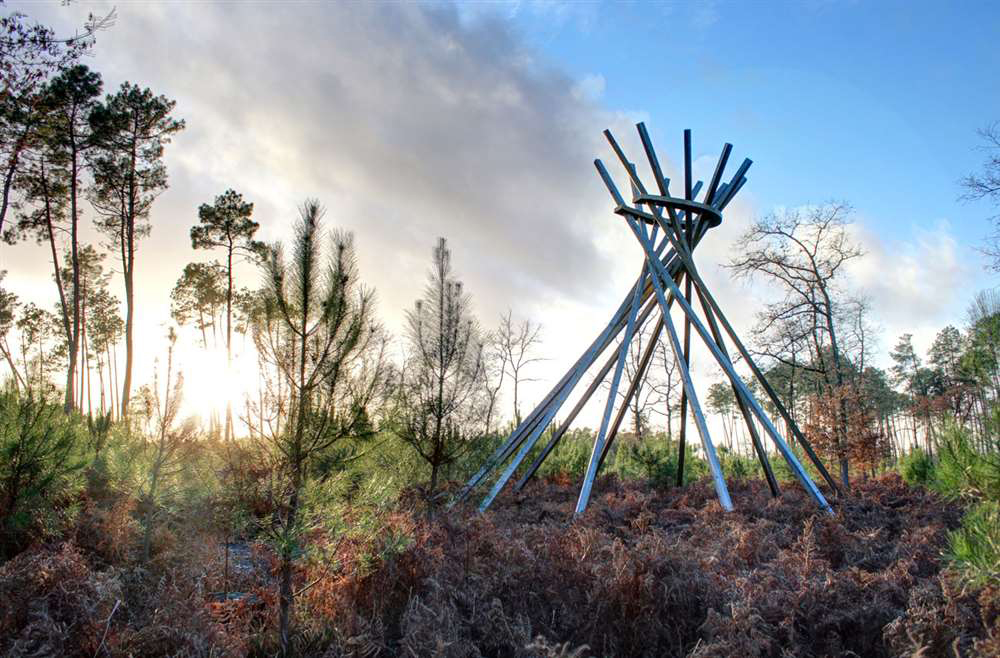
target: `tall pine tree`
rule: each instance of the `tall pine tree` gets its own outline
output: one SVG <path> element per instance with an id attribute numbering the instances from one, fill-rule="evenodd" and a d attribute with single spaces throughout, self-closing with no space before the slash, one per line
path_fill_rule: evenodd
<path id="1" fill-rule="evenodd" d="M 253 204 L 244 201 L 241 194 L 229 189 L 215 199 L 214 205 L 204 204 L 199 207 L 199 224 L 192 227 L 190 235 L 193 249 L 223 249 L 225 253 L 226 286 L 225 291 L 226 315 L 226 338 L 227 366 L 231 367 L 232 357 L 232 330 L 234 279 L 233 270 L 234 262 L 246 258 L 260 259 L 266 250 L 265 245 L 253 239 L 260 225 L 252 220 Z M 232 401 L 228 401 L 226 413 L 226 439 L 233 438 Z"/>
<path id="2" fill-rule="evenodd" d="M 164 145 L 170 142 L 172 136 L 184 128 L 184 122 L 171 117 L 176 102 L 127 82 L 97 106 L 91 116 L 96 143 L 92 153 L 94 182 L 90 192 L 90 199 L 99 216 L 98 225 L 118 254 L 124 279 L 126 311 L 125 328 L 126 358 L 122 385 L 121 412 L 123 417 L 128 415 L 134 356 L 133 336 L 135 323 L 135 303 L 134 288 L 136 255 L 139 240 L 150 233 L 149 213 L 155 198 L 168 187 L 166 168 L 163 162 Z"/>

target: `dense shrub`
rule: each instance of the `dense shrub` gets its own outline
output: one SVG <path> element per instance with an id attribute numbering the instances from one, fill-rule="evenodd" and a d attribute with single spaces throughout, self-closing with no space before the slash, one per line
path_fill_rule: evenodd
<path id="1" fill-rule="evenodd" d="M 915 583 L 910 589 L 906 605 L 906 614 L 895 619 L 886 626 L 883 633 L 888 653 L 894 656 L 944 656 L 961 658 L 978 656 L 987 657 L 1000 655 L 1000 591 L 995 586 L 976 590 L 969 588 L 944 575 Z"/>
<path id="2" fill-rule="evenodd" d="M 574 429 L 567 432 L 539 468 L 537 475 L 542 477 L 555 476 L 581 477 L 585 471 L 590 458 L 593 442 L 593 433 L 588 429 Z M 543 436 L 536 447 L 531 451 L 522 463 L 526 465 L 530 465 L 548 442 L 551 437 Z"/>
<path id="3" fill-rule="evenodd" d="M 15 656 L 54 656 L 97 655 L 104 639 L 105 622 L 123 597 L 120 582 L 113 572 L 98 573 L 93 571 L 81 553 L 69 543 L 51 548 L 27 551 L 0 567 L 0 654 Z"/>
<path id="4" fill-rule="evenodd" d="M 962 527 L 950 534 L 946 557 L 962 581 L 978 585 L 996 581 L 1000 576 L 1000 452 L 983 451 L 975 448 L 966 430 L 952 423 L 945 427 L 938 438 L 938 460 L 932 471 L 932 486 L 948 498 L 970 500 L 971 504 L 962 520 Z"/>
<path id="5" fill-rule="evenodd" d="M 993 501 L 985 501 L 974 505 L 967 511 L 962 520 L 962 527 L 949 535 L 949 549 L 948 556 L 964 579 L 976 585 L 1000 582 L 1000 504 Z"/>
<path id="6" fill-rule="evenodd" d="M 925 486 L 932 484 L 934 477 L 934 461 L 925 451 L 918 447 L 903 455 L 899 461 L 898 469 L 904 480 L 912 486 L 918 485 Z"/>
<path id="7" fill-rule="evenodd" d="M 724 446 L 720 446 L 718 453 L 721 468 L 726 477 L 730 478 L 739 479 L 756 478 L 763 477 L 763 472 L 757 459 L 734 453 L 729 450 Z M 779 455 L 776 459 L 780 459 Z"/>
<path id="8" fill-rule="evenodd" d="M 570 524 L 579 482 L 565 478 L 536 480 L 520 494 L 501 494 L 490 514 L 476 514 L 471 506 L 428 521 L 415 491 L 395 500 L 375 478 L 356 483 L 346 475 L 306 494 L 330 501 L 309 531 L 308 550 L 297 562 L 294 585 L 299 593 L 292 650 L 300 656 L 450 656 L 855 655 L 876 656 L 922 654 L 988 655 L 1000 634 L 996 621 L 1000 598 L 989 586 L 956 590 L 941 570 L 940 553 L 948 545 L 948 531 L 958 527 L 961 509 L 929 490 L 908 488 L 897 475 L 859 483 L 851 497 L 839 499 L 836 518 L 820 513 L 798 486 L 786 485 L 780 498 L 772 498 L 761 480 L 730 480 L 736 512 L 723 513 L 707 480 L 683 488 L 650 486 L 642 481 L 600 477 L 589 512 Z M 127 495 L 97 503 L 85 495 L 72 544 L 32 546 L 0 570 L 0 653 L 76 655 L 275 655 L 277 557 L 266 543 L 243 543 L 225 582 L 221 530 L 212 534 L 202 521 L 164 525 L 149 564 L 139 560 L 140 533 Z M 223 586 L 234 598 L 220 603 Z"/>
<path id="9" fill-rule="evenodd" d="M 935 487 L 944 495 L 950 497 L 967 497 L 997 501 L 1000 500 L 1000 451 L 982 452 L 974 448 L 966 429 L 952 423 L 944 428 L 937 439 L 938 460 L 934 470 Z"/>
<path id="10" fill-rule="evenodd" d="M 17 553 L 34 533 L 42 533 L 58 513 L 67 511 L 65 504 L 56 504 L 59 499 L 69 498 L 81 483 L 76 476 L 84 465 L 80 452 L 84 443 L 85 431 L 77 417 L 65 415 L 60 407 L 43 399 L 23 397 L 12 391 L 0 391 L 0 557 L 9 557 Z"/>
<path id="11" fill-rule="evenodd" d="M 568 435 L 541 476 L 521 492 L 504 491 L 487 515 L 463 505 L 433 520 L 425 517 L 417 482 L 427 475 L 400 443 L 385 435 L 340 471 L 303 489 L 310 510 L 293 574 L 297 603 L 290 651 L 299 656 L 633 656 L 996 655 L 1000 638 L 1000 594 L 995 586 L 997 508 L 982 504 L 961 520 L 963 501 L 988 488 L 989 474 L 957 446 L 951 472 L 973 474 L 951 501 L 931 487 L 910 488 L 898 474 L 856 482 L 852 492 L 835 500 L 836 518 L 821 513 L 796 483 L 783 483 L 781 497 L 772 498 L 754 460 L 719 450 L 737 511 L 726 514 L 718 504 L 703 461 L 688 453 L 685 478 L 704 478 L 676 488 L 676 443 L 620 436 L 583 518 L 571 517 L 593 437 L 583 431 Z M 199 440 L 171 481 L 171 495 L 157 501 L 163 520 L 152 537 L 151 560 L 141 560 L 141 502 L 136 494 L 145 466 L 141 435 L 113 428 L 82 478 L 48 501 L 65 539 L 53 542 L 54 533 L 32 534 L 36 541 L 0 569 L 0 655 L 276 655 L 277 605 L 277 553 L 260 532 L 278 503 L 268 492 L 269 467 L 250 444 Z M 454 475 L 465 476 L 467 464 L 457 464 Z M 951 563 L 962 579 L 941 568 Z"/>
<path id="12" fill-rule="evenodd" d="M 601 472 L 605 474 L 612 474 L 623 479 L 645 479 L 657 486 L 667 487 L 675 485 L 678 463 L 677 455 L 678 445 L 676 441 L 668 441 L 664 434 L 652 434 L 640 440 L 625 434 L 617 436 Z M 583 476 L 593 450 L 594 435 L 592 430 L 584 429 L 569 430 L 539 469 L 538 477 L 557 477 L 568 480 L 577 480 Z M 707 463 L 695 454 L 693 446 L 689 443 L 686 447 L 684 483 L 694 482 L 708 473 Z M 520 473 L 525 472 L 525 468 L 541 450 L 549 437 L 545 437 L 523 462 Z"/>
<path id="13" fill-rule="evenodd" d="M 309 588 L 303 599 L 302 635 L 295 643 L 304 655 L 577 656 L 737 655 L 771 656 L 935 654 L 936 647 L 953 647 L 961 655 L 981 655 L 989 646 L 997 602 L 989 595 L 957 595 L 942 576 L 939 556 L 961 511 L 929 491 L 909 489 L 897 475 L 857 484 L 853 497 L 841 499 L 836 518 L 821 514 L 799 487 L 790 486 L 775 500 L 761 481 L 730 481 L 737 512 L 723 513 L 707 481 L 684 488 L 657 488 L 607 477 L 599 480 L 590 510 L 569 526 L 578 487 L 564 479 L 535 481 L 519 495 L 503 495 L 486 516 L 467 511 L 428 522 L 419 514 L 389 512 L 368 537 L 347 539 L 328 549 L 327 559 L 300 570 L 296 581 Z M 948 624 L 935 623 L 930 612 L 948 616 Z M 929 593 L 915 599 L 912 592 L 920 585 Z"/>

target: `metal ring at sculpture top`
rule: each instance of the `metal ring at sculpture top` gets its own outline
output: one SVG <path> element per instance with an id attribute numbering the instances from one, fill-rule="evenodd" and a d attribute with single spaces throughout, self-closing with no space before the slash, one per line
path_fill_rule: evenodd
<path id="1" fill-rule="evenodd" d="M 712 206 L 686 199 L 664 196 L 644 194 L 636 197 L 634 202 L 650 206 L 656 206 L 686 211 L 693 215 L 698 215 L 707 220 L 710 227 L 715 227 L 721 224 L 722 220 L 721 212 Z"/>
<path id="2" fill-rule="evenodd" d="M 684 211 L 690 215 L 695 215 L 705 220 L 711 229 L 721 224 L 721 214 L 715 207 L 696 202 L 678 198 L 648 195 L 641 195 L 636 197 L 635 202 L 639 204 L 671 208 Z M 651 225 L 659 224 L 659 219 L 654 215 L 626 205 L 620 205 L 615 208 L 614 212 L 619 215 L 627 215 Z M 681 226 L 687 226 L 685 221 Z"/>

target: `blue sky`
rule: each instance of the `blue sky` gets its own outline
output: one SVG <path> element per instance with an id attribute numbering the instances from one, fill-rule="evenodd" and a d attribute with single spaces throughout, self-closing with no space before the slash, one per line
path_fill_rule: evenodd
<path id="1" fill-rule="evenodd" d="M 975 245 L 988 231 L 989 206 L 959 202 L 957 180 L 982 164 L 975 130 L 1000 118 L 1000 4 L 995 3 L 867 2 L 790 2 L 549 4 L 510 6 L 508 14 L 530 43 L 575 77 L 602 76 L 601 102 L 612 108 L 648 114 L 662 143 L 680 142 L 679 129 L 693 128 L 696 152 L 705 153 L 727 140 L 755 160 L 749 191 L 763 205 L 792 205 L 836 199 L 849 201 L 877 232 L 897 236 L 946 220 L 963 245 Z"/>

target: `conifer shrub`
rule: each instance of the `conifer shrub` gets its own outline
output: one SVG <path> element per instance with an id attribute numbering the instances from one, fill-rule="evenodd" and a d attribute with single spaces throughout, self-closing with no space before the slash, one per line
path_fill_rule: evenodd
<path id="1" fill-rule="evenodd" d="M 1000 579 L 1000 451 L 975 449 L 966 429 L 952 423 L 937 437 L 938 461 L 933 468 L 933 487 L 947 498 L 967 500 L 970 504 L 962 520 L 962 526 L 949 534 L 946 556 L 952 570 L 962 582 L 980 586 Z"/>
<path id="2" fill-rule="evenodd" d="M 948 424 L 939 435 L 937 441 L 938 460 L 934 470 L 934 478 L 935 488 L 946 497 L 953 498 L 1000 500 L 1000 449 L 983 451 L 974 448 L 967 430 L 955 424 Z"/>
<path id="3" fill-rule="evenodd" d="M 963 580 L 977 586 L 1000 582 L 1000 503 L 993 501 L 983 501 L 970 507 L 962 518 L 962 527 L 949 534 L 949 547 L 948 556 Z"/>
<path id="4" fill-rule="evenodd" d="M 925 486 L 932 484 L 935 472 L 933 459 L 923 450 L 917 447 L 904 455 L 900 460 L 898 468 L 900 473 L 905 481 L 912 486 L 918 485 Z"/>
<path id="5" fill-rule="evenodd" d="M 9 558 L 18 553 L 32 537 L 43 535 L 61 522 L 60 515 L 74 510 L 67 502 L 82 485 L 80 473 L 85 463 L 81 453 L 84 442 L 85 429 L 77 416 L 63 414 L 61 407 L 42 398 L 21 395 L 11 390 L 0 391 L 0 558 Z"/>

